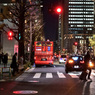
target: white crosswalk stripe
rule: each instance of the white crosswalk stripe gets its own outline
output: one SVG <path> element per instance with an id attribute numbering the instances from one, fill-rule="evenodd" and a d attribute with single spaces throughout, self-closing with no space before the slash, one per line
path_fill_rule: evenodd
<path id="1" fill-rule="evenodd" d="M 80 74 L 75 74 L 75 73 L 68 73 L 68 74 L 65 74 L 61 72 L 56 72 L 56 74 L 58 76 L 58 78 L 62 78 L 63 79 L 67 78 L 67 76 L 70 76 L 71 78 L 79 78 L 79 77 L 81 73 Z M 29 74 L 23 74 L 14 80 L 22 81 L 21 80 L 26 80 L 31 74 L 29 75 Z M 31 78 L 41 78 L 42 75 L 43 75 L 43 73 L 36 73 L 32 75 Z M 54 76 L 55 74 L 54 73 L 45 73 L 45 75 L 44 78 L 54 78 Z M 91 77 L 93 77 L 94 76 L 95 77 L 95 73 L 93 72 L 91 73 Z M 54 74 L 54 75 L 53 74 Z"/>
<path id="2" fill-rule="evenodd" d="M 63 73 L 59 73 L 59 71 L 57 74 L 59 78 L 66 78 L 66 77 Z"/>
<path id="3" fill-rule="evenodd" d="M 70 72 L 72 73 L 68 73 L 68 75 L 69 75 L 73 78 L 78 78 L 80 77 L 76 75 L 79 75 L 74 73 Z M 80 72 L 79 76 L 80 75 L 81 74 Z"/>
<path id="4" fill-rule="evenodd" d="M 52 73 L 46 73 L 46 78 L 53 78 L 53 77 Z"/>
<path id="5" fill-rule="evenodd" d="M 42 73 L 36 73 L 33 78 L 40 78 L 41 74 Z"/>
<path id="6" fill-rule="evenodd" d="M 73 78 L 78 78 L 80 77 L 75 75 L 69 74 L 69 75 Z"/>
<path id="7" fill-rule="evenodd" d="M 95 76 L 95 71 L 93 70 L 92 69 L 91 75 Z"/>

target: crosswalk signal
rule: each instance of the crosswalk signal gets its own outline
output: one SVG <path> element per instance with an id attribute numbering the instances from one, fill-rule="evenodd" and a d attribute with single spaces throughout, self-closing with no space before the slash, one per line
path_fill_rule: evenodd
<path id="1" fill-rule="evenodd" d="M 10 31 L 8 33 L 8 40 L 13 40 L 13 33 L 14 32 Z"/>

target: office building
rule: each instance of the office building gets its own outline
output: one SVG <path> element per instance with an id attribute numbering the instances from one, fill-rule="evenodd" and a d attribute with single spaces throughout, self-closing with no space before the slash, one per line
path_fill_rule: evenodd
<path id="1" fill-rule="evenodd" d="M 68 51 L 68 52 L 72 52 L 72 49 L 71 49 L 73 45 L 74 42 L 78 42 L 78 49 L 83 49 L 85 45 L 86 48 L 88 48 L 89 44 L 88 46 L 89 40 L 87 39 L 92 38 L 92 36 L 94 32 L 94 0 L 65 0 L 64 5 L 64 15 L 63 13 L 64 20 L 64 32 L 63 30 L 64 35 L 63 39 L 64 41 L 64 45 L 63 47 L 69 50 Z"/>

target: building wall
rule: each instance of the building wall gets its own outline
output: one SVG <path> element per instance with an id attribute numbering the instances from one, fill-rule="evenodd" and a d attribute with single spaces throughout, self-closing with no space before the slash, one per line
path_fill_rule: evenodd
<path id="1" fill-rule="evenodd" d="M 9 55 L 13 55 L 14 53 L 14 47 L 17 43 L 18 44 L 16 40 L 13 38 L 13 40 L 8 40 L 8 36 L 7 32 L 10 30 L 6 29 L 6 27 L 1 27 L 5 29 L 3 30 L 6 30 L 6 32 L 1 29 L 0 28 L 1 33 L 0 38 L 0 46 L 1 44 L 0 52 L 8 53 Z M 0 6 L 0 10 L 1 14 L 4 14 L 5 16 L 5 18 L 8 14 L 8 5 L 7 7 L 8 3 L 1 3 Z M 10 28 L 15 27 L 15 26 L 6 19 L 3 17 L 2 23 L 8 25 Z"/>
<path id="2" fill-rule="evenodd" d="M 3 31 L 3 39 L 2 37 L 3 45 L 3 51 L 4 53 L 8 53 L 9 55 L 13 55 L 14 53 L 14 46 L 18 44 L 18 43 L 13 37 L 13 40 L 8 40 L 8 34 L 7 33 Z M 9 27 L 13 27 L 15 26 L 11 23 L 7 21 L 9 20 L 4 19 L 4 23 L 9 25 Z M 8 31 L 10 30 L 5 30 Z"/>
<path id="3" fill-rule="evenodd" d="M 92 0 L 65 0 L 65 4 L 64 7 L 65 5 L 64 11 L 65 9 L 64 13 L 65 11 L 64 16 L 64 33 L 65 43 L 64 47 L 68 49 L 68 50 L 71 49 L 71 44 L 72 46 L 75 41 L 76 41 L 80 44 L 87 44 L 87 39 L 91 38 L 93 33 L 94 23 L 94 1 Z"/>

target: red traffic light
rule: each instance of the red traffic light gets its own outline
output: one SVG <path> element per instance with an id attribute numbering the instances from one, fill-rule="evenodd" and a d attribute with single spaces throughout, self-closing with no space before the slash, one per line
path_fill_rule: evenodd
<path id="1" fill-rule="evenodd" d="M 11 31 L 9 31 L 8 34 L 8 36 L 12 37 L 13 36 L 13 32 Z"/>
<path id="2" fill-rule="evenodd" d="M 13 32 L 12 31 L 8 31 L 8 40 L 13 40 Z"/>
<path id="3" fill-rule="evenodd" d="M 77 46 L 78 44 L 78 42 L 74 42 L 74 45 Z"/>
<path id="4" fill-rule="evenodd" d="M 56 10 L 57 13 L 61 13 L 62 12 L 62 8 L 61 7 L 57 7 Z"/>

